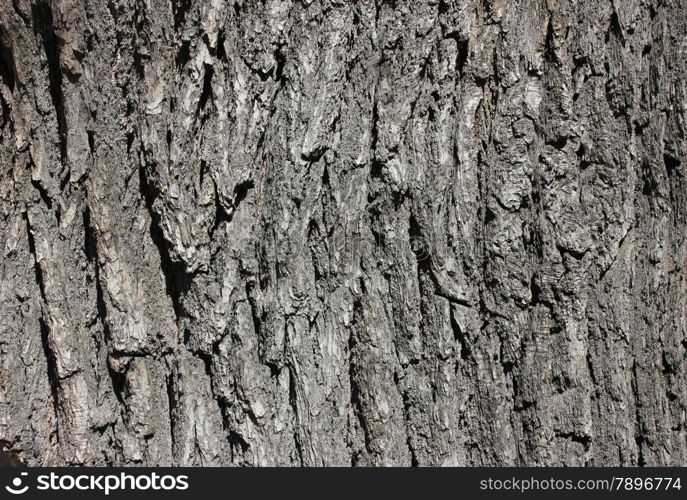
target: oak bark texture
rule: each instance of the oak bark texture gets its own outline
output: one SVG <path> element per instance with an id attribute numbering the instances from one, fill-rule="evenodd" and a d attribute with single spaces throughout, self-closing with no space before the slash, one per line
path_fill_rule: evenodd
<path id="1" fill-rule="evenodd" d="M 686 156 L 687 6 L 683 0 L 522 0 L 446 1 L 0 0 L 0 229 L 3 257 L 0 272 L 0 447 L 14 460 L 29 465 L 687 465 Z"/>

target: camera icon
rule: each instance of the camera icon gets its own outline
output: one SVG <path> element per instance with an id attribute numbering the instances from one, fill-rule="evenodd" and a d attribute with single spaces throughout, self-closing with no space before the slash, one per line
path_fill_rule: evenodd
<path id="1" fill-rule="evenodd" d="M 5 486 L 5 488 L 9 493 L 17 495 L 25 493 L 29 489 L 28 485 L 22 486 L 22 478 L 29 474 L 26 472 L 21 472 L 20 475 L 21 477 L 15 477 L 12 481 L 12 485 Z"/>

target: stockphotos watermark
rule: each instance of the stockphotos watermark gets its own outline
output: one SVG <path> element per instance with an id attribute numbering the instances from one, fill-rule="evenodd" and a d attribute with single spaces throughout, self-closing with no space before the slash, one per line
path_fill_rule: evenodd
<path id="1" fill-rule="evenodd" d="M 65 474 L 53 472 L 36 476 L 34 485 L 27 484 L 30 478 L 28 472 L 22 472 L 12 480 L 10 485 L 4 486 L 7 492 L 14 495 L 21 495 L 30 490 L 49 491 L 70 491 L 74 490 L 96 492 L 101 492 L 107 495 L 114 491 L 144 491 L 148 490 L 165 491 L 177 490 L 181 491 L 189 489 L 189 480 L 187 475 L 161 475 L 157 473 L 134 474 L 122 472 L 117 474 Z"/>

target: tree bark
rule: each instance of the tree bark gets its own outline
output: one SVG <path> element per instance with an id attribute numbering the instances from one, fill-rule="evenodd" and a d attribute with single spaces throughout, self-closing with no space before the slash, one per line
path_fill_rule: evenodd
<path id="1" fill-rule="evenodd" d="M 0 444 L 6 460 L 29 465 L 687 465 L 686 93 L 687 7 L 682 0 L 287 1 L 279 0 L 0 0 L 0 250 Z"/>

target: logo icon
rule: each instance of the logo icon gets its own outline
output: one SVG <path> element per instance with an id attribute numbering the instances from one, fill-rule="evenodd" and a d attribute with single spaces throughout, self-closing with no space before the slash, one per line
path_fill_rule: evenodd
<path id="1" fill-rule="evenodd" d="M 12 481 L 12 486 L 5 486 L 7 491 L 12 494 L 23 494 L 29 489 L 28 485 L 22 487 L 22 477 L 15 477 Z M 26 472 L 21 472 L 19 475 L 23 477 L 29 474 Z"/>

